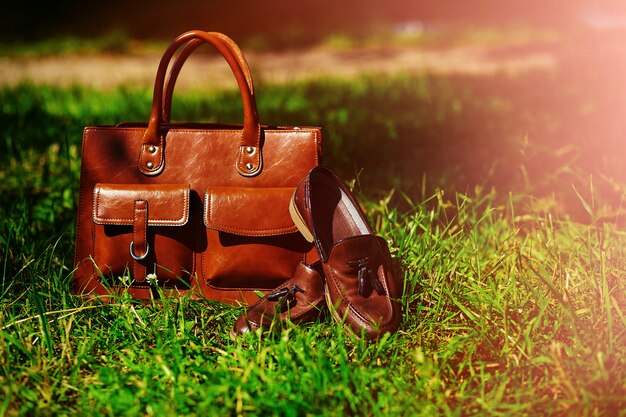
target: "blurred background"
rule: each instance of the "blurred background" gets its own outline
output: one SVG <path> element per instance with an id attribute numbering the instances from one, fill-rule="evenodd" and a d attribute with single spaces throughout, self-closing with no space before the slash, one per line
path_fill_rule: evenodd
<path id="1" fill-rule="evenodd" d="M 320 124 L 325 130 L 325 161 L 366 194 L 380 199 L 393 193 L 396 204 L 417 203 L 437 189 L 471 195 L 494 192 L 504 201 L 513 195 L 528 212 L 547 210 L 582 221 L 605 219 L 620 221 L 626 182 L 626 167 L 622 156 L 626 148 L 626 98 L 623 81 L 626 68 L 626 4 L 616 0 L 506 1 L 348 0 L 262 1 L 94 1 L 61 0 L 54 2 L 9 2 L 0 16 L 0 75 L 3 129 L 0 151 L 23 167 L 28 148 L 53 144 L 73 150 L 79 143 L 83 125 L 147 119 L 152 83 L 160 55 L 172 38 L 189 29 L 221 31 L 235 39 L 245 52 L 257 83 L 261 118 L 266 123 Z M 231 74 L 220 58 L 206 48 L 189 61 L 181 76 L 173 111 L 177 120 L 237 122 L 241 114 Z M 0 178 L 13 178 L 12 193 L 35 180 L 25 180 L 22 174 L 5 167 Z M 67 184 L 72 195 L 76 180 Z"/>
<path id="2" fill-rule="evenodd" d="M 339 2 L 328 0 L 302 0 L 296 4 L 286 0 L 267 0 L 261 3 L 247 0 L 215 1 L 181 0 L 177 2 L 140 0 L 128 1 L 117 0 L 85 2 L 77 0 L 59 0 L 53 3 L 44 1 L 14 2 L 5 5 L 0 21 L 0 33 L 9 40 L 34 40 L 55 36 L 97 36 L 114 31 L 119 31 L 131 37 L 140 39 L 169 38 L 174 34 L 194 27 L 226 32 L 240 39 L 264 38 L 273 48 L 309 45 L 324 40 L 329 34 L 342 33 L 357 36 L 367 36 L 382 30 L 410 30 L 417 26 L 423 29 L 448 29 L 454 26 L 499 26 L 520 25 L 537 28 L 575 29 L 584 26 L 609 28 L 622 27 L 626 24 L 623 2 L 616 0 L 555 0 L 551 1 L 529 0 L 524 2 L 489 0 L 475 0 L 470 2 L 419 0 L 347 0 Z"/>

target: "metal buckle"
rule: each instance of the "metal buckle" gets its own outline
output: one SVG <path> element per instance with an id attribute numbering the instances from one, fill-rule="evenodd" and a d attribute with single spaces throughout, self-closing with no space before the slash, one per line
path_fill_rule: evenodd
<path id="1" fill-rule="evenodd" d="M 138 261 L 145 259 L 149 252 L 150 248 L 149 243 L 146 242 L 146 249 L 145 253 L 141 256 L 138 256 L 134 255 L 133 242 L 131 240 L 129 250 L 130 248 L 130 254 L 132 258 Z"/>

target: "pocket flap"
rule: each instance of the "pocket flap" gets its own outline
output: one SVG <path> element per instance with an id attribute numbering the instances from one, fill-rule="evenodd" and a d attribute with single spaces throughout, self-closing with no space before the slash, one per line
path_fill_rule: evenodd
<path id="1" fill-rule="evenodd" d="M 204 223 L 208 228 L 233 234 L 245 236 L 270 236 L 294 233 L 297 229 L 290 216 L 288 206 L 295 188 L 255 188 L 233 187 L 208 187 L 205 193 L 204 204 Z"/>
<path id="2" fill-rule="evenodd" d="M 148 204 L 148 226 L 181 226 L 187 223 L 189 216 L 190 186 L 185 184 L 164 184 L 150 185 L 128 184 L 96 184 L 94 190 L 93 219 L 94 223 L 102 225 L 133 225 L 134 206 L 135 200 L 146 200 Z"/>

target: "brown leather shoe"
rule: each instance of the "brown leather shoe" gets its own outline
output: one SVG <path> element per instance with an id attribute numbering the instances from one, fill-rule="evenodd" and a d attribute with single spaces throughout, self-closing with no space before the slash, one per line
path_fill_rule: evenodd
<path id="1" fill-rule="evenodd" d="M 391 260 L 386 241 L 376 235 L 369 225 L 360 207 L 344 183 L 330 169 L 323 167 L 316 167 L 311 170 L 298 186 L 291 201 L 290 212 L 295 223 L 306 239 L 315 244 L 320 256 L 325 276 L 326 296 L 328 306 L 336 321 L 346 324 L 356 335 L 364 334 L 366 338 L 375 339 L 387 332 L 394 332 L 398 329 L 401 318 L 401 307 L 399 301 L 401 294 L 401 289 L 394 276 Z"/>
<path id="2" fill-rule="evenodd" d="M 258 328 L 269 326 L 275 318 L 281 321 L 289 320 L 294 323 L 300 323 L 311 322 L 317 319 L 325 304 L 323 292 L 323 281 L 318 269 L 319 265 L 310 266 L 300 262 L 297 266 L 292 279 L 268 293 L 237 319 L 231 331 L 232 338 L 248 332 L 255 332 Z"/>

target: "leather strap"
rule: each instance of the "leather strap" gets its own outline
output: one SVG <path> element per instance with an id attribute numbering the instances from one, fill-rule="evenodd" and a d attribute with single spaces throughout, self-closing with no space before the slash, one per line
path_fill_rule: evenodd
<path id="1" fill-rule="evenodd" d="M 249 68 L 241 52 L 234 42 L 224 35 L 219 33 L 194 30 L 183 34 L 176 38 L 165 52 L 160 61 L 156 76 L 153 97 L 153 104 L 149 123 L 145 133 L 139 155 L 138 166 L 139 171 L 145 175 L 156 175 L 163 171 L 165 163 L 163 133 L 160 126 L 164 122 L 163 115 L 164 84 L 168 66 L 176 51 L 182 46 L 196 40 L 197 44 L 209 43 L 217 49 L 225 58 L 229 64 L 237 80 L 243 103 L 244 113 L 244 120 L 241 140 L 235 163 L 238 173 L 244 176 L 254 176 L 260 174 L 262 167 L 262 157 L 260 145 L 260 126 Z"/>
<path id="2" fill-rule="evenodd" d="M 147 257 L 149 250 L 149 245 L 147 240 L 148 220 L 148 201 L 139 199 L 141 200 L 135 200 L 133 218 L 133 238 L 131 242 L 130 249 L 131 255 L 135 261 L 133 264 L 133 276 L 136 282 L 144 282 L 146 277 L 146 267 L 145 258 Z"/>
<path id="3" fill-rule="evenodd" d="M 200 46 L 205 42 L 196 39 L 190 41 L 184 46 L 179 54 L 174 61 L 169 72 L 165 86 L 163 101 L 163 122 L 170 122 L 171 114 L 173 92 L 179 75 L 183 65 L 191 54 Z M 215 32 L 208 32 L 208 34 L 215 37 L 222 45 L 216 47 L 218 50 L 231 65 L 239 66 L 239 61 L 231 54 L 235 53 L 239 54 L 240 60 L 246 61 L 238 47 L 229 37 L 223 34 Z M 240 68 L 244 75 L 249 89 L 254 97 L 254 88 L 251 74 L 248 66 Z"/>

